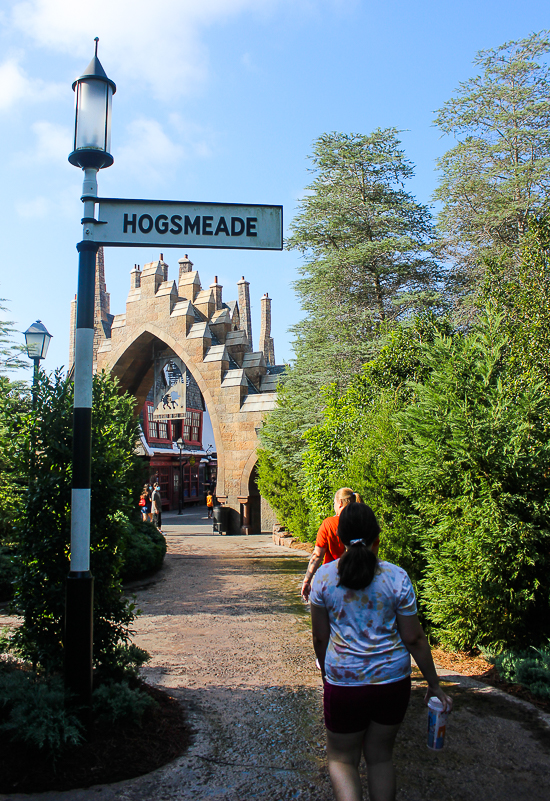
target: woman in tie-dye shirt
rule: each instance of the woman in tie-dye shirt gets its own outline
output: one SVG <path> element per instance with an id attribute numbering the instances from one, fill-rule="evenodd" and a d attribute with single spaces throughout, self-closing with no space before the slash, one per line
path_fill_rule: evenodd
<path id="1" fill-rule="evenodd" d="M 314 647 L 324 681 L 324 706 L 329 770 L 336 800 L 359 801 L 362 797 L 358 767 L 363 752 L 367 763 L 370 801 L 392 801 L 395 797 L 395 777 L 392 759 L 393 744 L 407 707 L 410 694 L 411 653 L 428 684 L 426 703 L 432 695 L 440 698 L 446 710 L 451 710 L 452 702 L 440 687 L 427 639 L 418 621 L 414 591 L 408 575 L 400 567 L 377 559 L 380 528 L 372 510 L 366 504 L 351 504 L 344 509 L 339 517 L 338 535 L 347 548 L 339 560 L 320 567 L 313 582 L 310 596 Z"/>

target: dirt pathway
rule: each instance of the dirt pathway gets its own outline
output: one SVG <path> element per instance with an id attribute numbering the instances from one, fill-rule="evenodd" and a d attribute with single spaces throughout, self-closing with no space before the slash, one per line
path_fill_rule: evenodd
<path id="1" fill-rule="evenodd" d="M 186 755 L 152 774 L 115 785 L 36 796 L 44 801 L 245 801 L 252 798 L 261 801 L 328 801 L 333 798 L 324 761 L 324 732 L 321 720 L 321 687 L 312 652 L 307 610 L 299 599 L 299 589 L 307 557 L 301 553 L 273 546 L 268 536 L 236 537 L 214 536 L 202 510 L 188 510 L 183 519 L 171 514 L 165 522 L 169 550 L 163 570 L 150 582 L 134 589 L 142 615 L 137 621 L 135 642 L 150 651 L 153 658 L 144 671 L 146 679 L 170 692 L 189 710 L 189 721 L 194 731 L 193 743 Z M 531 707 L 475 682 L 446 673 L 457 707 L 451 719 L 446 747 L 439 755 L 425 748 L 426 713 L 421 683 L 415 685 L 411 706 L 395 747 L 400 801 L 548 801 L 550 783 L 550 729 L 544 716 Z M 31 796 L 12 795 L 13 801 Z"/>

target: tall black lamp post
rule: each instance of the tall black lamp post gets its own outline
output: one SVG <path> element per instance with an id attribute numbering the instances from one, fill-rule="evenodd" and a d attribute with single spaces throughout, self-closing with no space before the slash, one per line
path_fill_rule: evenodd
<path id="1" fill-rule="evenodd" d="M 175 442 L 179 449 L 179 480 L 180 478 L 179 487 L 178 511 L 178 515 L 182 515 L 183 499 L 183 469 L 182 454 L 185 443 L 181 437 Z"/>
<path id="2" fill-rule="evenodd" d="M 82 200 L 84 205 L 82 241 L 77 244 L 79 255 L 74 370 L 73 463 L 71 506 L 71 555 L 66 596 L 64 649 L 65 653 L 65 684 L 75 698 L 75 702 L 83 711 L 84 722 L 90 722 L 92 682 L 93 615 L 93 579 L 90 568 L 91 435 L 95 273 L 98 244 L 94 241 L 95 209 L 98 170 L 111 166 L 114 160 L 110 153 L 111 111 L 112 96 L 116 90 L 114 82 L 109 79 L 98 59 L 96 38 L 95 54 L 83 75 L 73 83 L 76 102 L 74 148 L 68 158 L 70 163 L 84 170 Z"/>
<path id="3" fill-rule="evenodd" d="M 28 358 L 34 362 L 33 379 L 32 400 L 33 410 L 36 405 L 39 368 L 40 368 L 40 361 L 46 357 L 49 346 L 52 336 L 40 320 L 36 320 L 24 333 Z"/>

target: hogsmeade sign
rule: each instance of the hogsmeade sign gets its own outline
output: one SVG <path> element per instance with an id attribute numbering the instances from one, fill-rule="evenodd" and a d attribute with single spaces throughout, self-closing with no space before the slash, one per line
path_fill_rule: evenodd
<path id="1" fill-rule="evenodd" d="M 94 225 L 93 240 L 102 246 L 140 246 L 255 249 L 282 250 L 282 206 L 209 203 L 120 199 L 95 199 L 99 207 L 98 217 Z"/>

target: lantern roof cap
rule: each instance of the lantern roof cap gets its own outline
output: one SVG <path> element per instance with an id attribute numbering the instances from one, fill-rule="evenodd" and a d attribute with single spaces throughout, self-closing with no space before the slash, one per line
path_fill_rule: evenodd
<path id="1" fill-rule="evenodd" d="M 79 81 L 89 78 L 94 78 L 108 83 L 112 87 L 113 95 L 116 91 L 116 85 L 106 74 L 97 56 L 97 44 L 98 40 L 96 37 L 96 52 L 83 74 L 73 82 L 72 87 L 74 89 Z"/>
<path id="2" fill-rule="evenodd" d="M 30 326 L 24 333 L 27 334 L 47 334 L 48 336 L 54 338 L 49 333 L 44 325 L 41 321 L 42 320 L 38 320 Z"/>

